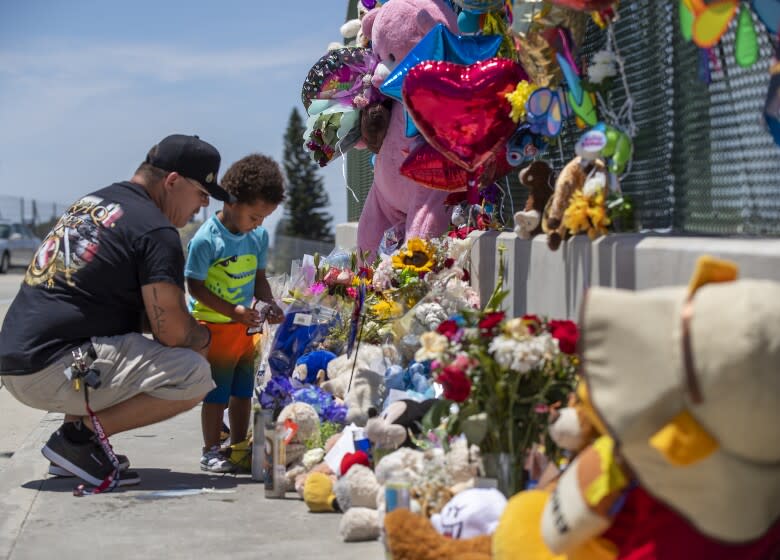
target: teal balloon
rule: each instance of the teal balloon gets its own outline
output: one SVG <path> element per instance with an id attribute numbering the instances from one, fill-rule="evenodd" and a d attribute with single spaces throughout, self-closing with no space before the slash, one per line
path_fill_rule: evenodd
<path id="1" fill-rule="evenodd" d="M 480 15 L 478 14 L 466 11 L 462 11 L 458 16 L 458 27 L 461 33 L 471 34 L 476 33 L 480 30 L 479 20 L 480 22 Z"/>
<path id="2" fill-rule="evenodd" d="M 556 56 L 570 91 L 578 106 L 582 103 L 584 92 L 578 75 L 565 58 L 559 54 L 556 54 Z"/>
<path id="3" fill-rule="evenodd" d="M 413 120 L 409 114 L 405 110 L 406 126 L 405 135 L 410 138 L 416 136 L 420 134 Z"/>
<path id="4" fill-rule="evenodd" d="M 396 66 L 380 87 L 380 91 L 385 95 L 402 103 L 402 88 L 404 79 L 411 68 L 424 61 L 446 61 L 458 64 L 469 65 L 479 61 L 494 57 L 500 48 L 503 37 L 498 35 L 478 36 L 463 36 L 457 35 L 448 30 L 443 24 L 437 24 Z"/>

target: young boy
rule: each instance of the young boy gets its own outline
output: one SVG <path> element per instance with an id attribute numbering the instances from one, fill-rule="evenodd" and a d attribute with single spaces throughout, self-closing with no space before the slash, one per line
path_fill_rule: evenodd
<path id="1" fill-rule="evenodd" d="M 185 273 L 189 292 L 194 299 L 191 310 L 194 317 L 206 325 L 212 335 L 208 357 L 216 387 L 204 399 L 201 416 L 204 445 L 200 469 L 215 472 L 227 472 L 236 469 L 220 451 L 220 439 L 224 410 L 228 408 L 231 444 L 246 439 L 249 424 L 254 377 L 254 359 L 257 337 L 246 334 L 247 328 L 260 324 L 260 313 L 250 307 L 254 298 L 271 305 L 267 319 L 272 323 L 280 323 L 284 314 L 274 301 L 265 272 L 269 234 L 260 226 L 284 199 L 284 181 L 277 162 L 263 155 L 251 154 L 234 163 L 226 172 L 221 182 L 222 187 L 235 197 L 236 203 L 224 203 L 223 209 L 201 226 L 189 244 Z"/>

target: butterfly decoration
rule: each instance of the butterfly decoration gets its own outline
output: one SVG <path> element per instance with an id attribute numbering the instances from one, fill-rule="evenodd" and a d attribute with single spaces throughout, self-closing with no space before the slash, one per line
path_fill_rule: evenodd
<path id="1" fill-rule="evenodd" d="M 506 160 L 512 167 L 517 167 L 534 160 L 543 155 L 546 151 L 548 146 L 541 135 L 534 133 L 531 129 L 531 125 L 526 122 L 521 124 L 517 130 L 507 143 L 506 154 Z"/>
<path id="2" fill-rule="evenodd" d="M 679 0 L 679 15 L 682 34 L 685 40 L 692 41 L 702 49 L 714 49 L 728 29 L 735 17 L 739 14 L 737 22 L 735 46 L 735 59 L 741 67 L 748 68 L 757 62 L 759 55 L 758 33 L 755 27 L 751 8 L 770 31 L 774 33 L 780 20 L 780 0 L 750 0 L 749 5 L 747 1 L 733 0 L 718 0 L 708 4 L 701 0 Z"/>
<path id="3" fill-rule="evenodd" d="M 555 138 L 561 133 L 563 121 L 571 115 L 570 109 L 560 90 L 548 88 L 539 88 L 532 93 L 526 104 L 526 119 L 530 127 L 530 132 L 539 135 Z"/>

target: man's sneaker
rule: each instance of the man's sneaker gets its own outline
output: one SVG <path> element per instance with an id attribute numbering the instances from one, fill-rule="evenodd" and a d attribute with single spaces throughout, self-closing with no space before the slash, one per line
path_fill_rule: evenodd
<path id="1" fill-rule="evenodd" d="M 76 444 L 66 439 L 60 428 L 51 435 L 42 450 L 43 455 L 57 466 L 94 486 L 98 486 L 113 470 L 113 466 L 101 448 L 92 441 L 82 444 Z M 140 483 L 140 478 L 137 473 L 133 473 L 128 471 L 120 475 L 120 487 Z"/>
<path id="2" fill-rule="evenodd" d="M 53 476 L 62 477 L 72 477 L 76 475 L 59 466 L 52 462 L 50 462 L 48 470 L 48 474 Z M 128 456 L 118 454 L 117 458 L 119 462 L 119 469 L 121 473 L 128 470 L 130 464 Z"/>

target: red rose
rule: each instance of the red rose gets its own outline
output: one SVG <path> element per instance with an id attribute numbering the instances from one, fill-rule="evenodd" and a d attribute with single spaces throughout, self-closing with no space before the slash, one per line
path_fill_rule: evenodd
<path id="1" fill-rule="evenodd" d="M 487 313 L 479 323 L 478 326 L 483 331 L 491 331 L 503 321 L 505 317 L 505 312 L 493 312 L 491 313 Z"/>
<path id="2" fill-rule="evenodd" d="M 455 261 L 452 257 L 445 259 L 444 263 L 444 267 L 448 269 L 449 269 L 454 265 Z"/>
<path id="3" fill-rule="evenodd" d="M 576 353 L 579 336 L 578 327 L 574 322 L 566 320 L 562 321 L 553 321 L 549 322 L 548 326 L 552 337 L 558 340 L 561 352 L 568 354 L 572 354 Z"/>
<path id="4" fill-rule="evenodd" d="M 454 338 L 459 329 L 458 324 L 453 320 L 446 320 L 439 325 L 436 330 L 440 334 L 446 337 L 451 340 Z"/>
<path id="5" fill-rule="evenodd" d="M 465 269 L 463 270 L 462 281 L 467 282 L 471 281 L 470 280 L 470 274 L 468 270 Z"/>
<path id="6" fill-rule="evenodd" d="M 453 230 L 447 233 L 450 238 L 466 239 L 471 232 L 476 230 L 476 228 L 468 227 L 462 227 L 455 230 Z"/>
<path id="7" fill-rule="evenodd" d="M 471 382 L 467 375 L 461 370 L 452 366 L 447 366 L 442 371 L 437 378 L 437 381 L 442 384 L 444 397 L 455 402 L 464 402 L 470 394 L 471 388 Z"/>

